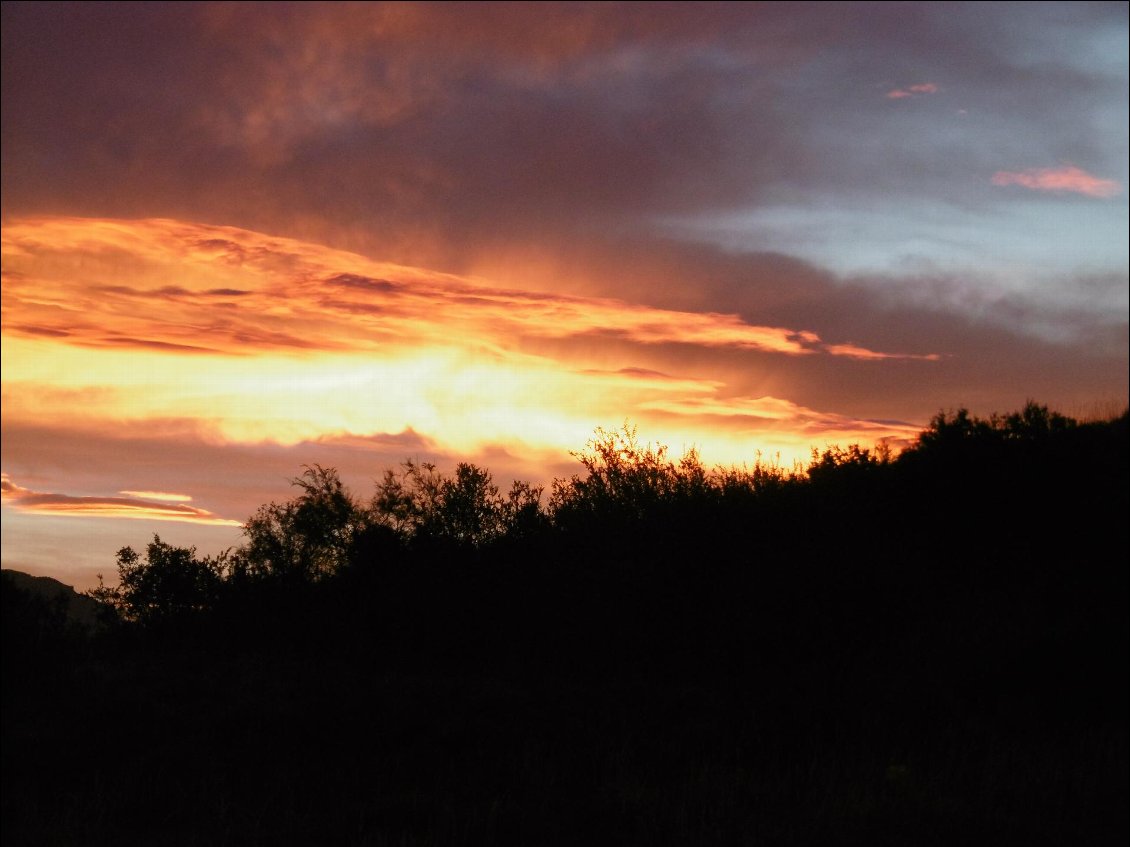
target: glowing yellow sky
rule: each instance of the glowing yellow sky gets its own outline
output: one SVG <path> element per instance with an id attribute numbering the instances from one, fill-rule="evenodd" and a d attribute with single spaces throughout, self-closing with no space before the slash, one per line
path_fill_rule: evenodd
<path id="1" fill-rule="evenodd" d="M 808 458 L 812 445 L 911 438 L 915 426 L 865 421 L 802 407 L 786 398 L 735 394 L 722 367 L 717 372 L 658 370 L 655 352 L 661 348 L 705 352 L 744 351 L 771 357 L 847 357 L 877 367 L 890 358 L 934 359 L 822 342 L 816 334 L 801 328 L 752 326 L 733 315 L 664 310 L 616 300 L 510 290 L 475 279 L 376 262 L 358 255 L 243 230 L 167 220 L 124 221 L 60 218 L 13 221 L 3 227 L 3 297 L 2 380 L 4 425 L 53 422 L 103 432 L 140 424 L 186 423 L 214 444 L 293 444 L 320 439 L 416 432 L 447 454 L 475 457 L 498 445 L 534 464 L 539 456 L 580 449 L 596 427 L 632 421 L 644 436 L 676 448 L 697 445 L 708 462 L 739 463 L 777 454 L 785 464 Z M 129 491 L 135 499 L 166 504 L 149 514 L 180 520 L 215 521 L 212 513 L 168 505 L 169 494 Z M 113 500 L 89 504 L 89 514 L 122 516 L 137 507 Z M 82 513 L 82 501 L 50 508 Z M 162 484 L 179 491 L 177 479 Z"/>

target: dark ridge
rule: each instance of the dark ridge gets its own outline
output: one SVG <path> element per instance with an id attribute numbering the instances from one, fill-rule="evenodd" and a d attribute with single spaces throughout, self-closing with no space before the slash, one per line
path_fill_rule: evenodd
<path id="1" fill-rule="evenodd" d="M 49 577 L 31 575 L 18 570 L 5 568 L 0 573 L 5 583 L 49 603 L 61 603 L 66 619 L 71 622 L 80 626 L 95 627 L 100 625 L 104 611 L 100 603 L 86 595 L 79 593 L 71 586 Z"/>

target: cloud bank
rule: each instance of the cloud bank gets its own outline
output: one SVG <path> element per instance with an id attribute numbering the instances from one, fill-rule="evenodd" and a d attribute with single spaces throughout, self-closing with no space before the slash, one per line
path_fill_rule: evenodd
<path id="1" fill-rule="evenodd" d="M 904 438 L 913 426 L 881 426 L 833 413 L 821 413 L 781 398 L 740 394 L 727 381 L 677 372 L 656 380 L 655 356 L 683 350 L 705 356 L 734 355 L 755 360 L 820 357 L 870 361 L 936 362 L 936 353 L 898 353 L 825 342 L 810 329 L 752 325 L 735 314 L 661 309 L 614 299 L 523 291 L 476 279 L 381 263 L 303 242 L 236 229 L 165 220 L 117 221 L 66 218 L 11 222 L 4 229 L 4 393 L 6 421 L 72 418 L 99 420 L 191 419 L 225 441 L 293 443 L 329 435 L 367 435 L 413 429 L 427 434 L 441 449 L 476 452 L 491 444 L 524 444 L 535 450 L 576 448 L 596 424 L 627 418 L 662 426 L 663 433 L 726 444 L 719 458 L 735 462 L 762 446 L 806 455 L 811 433 L 836 432 L 851 439 Z"/>

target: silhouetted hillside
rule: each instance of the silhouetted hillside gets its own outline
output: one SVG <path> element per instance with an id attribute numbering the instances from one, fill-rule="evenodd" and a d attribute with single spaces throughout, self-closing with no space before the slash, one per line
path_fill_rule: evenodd
<path id="1" fill-rule="evenodd" d="M 675 460 L 626 431 L 599 432 L 579 457 L 583 472 L 544 491 L 519 483 L 504 493 L 484 469 L 461 464 L 451 477 L 411 461 L 384 476 L 367 502 L 345 490 L 333 469 L 307 467 L 293 500 L 266 505 L 248 521 L 244 546 L 214 558 L 160 542 L 118 554 L 120 584 L 93 593 L 116 609 L 122 623 L 91 642 L 82 659 L 58 664 L 50 688 L 33 679 L 12 687 L 5 652 L 4 835 L 14 843 L 169 844 L 1044 844 L 1125 842 L 1128 815 L 1127 418 L 1081 424 L 1033 404 L 1008 416 L 939 415 L 912 448 L 897 457 L 853 446 L 817 454 L 804 473 L 763 464 L 741 469 L 707 469 L 692 454 Z"/>
<path id="2" fill-rule="evenodd" d="M 97 601 L 86 595 L 79 593 L 71 586 L 49 577 L 31 575 L 14 569 L 4 569 L 1 573 L 3 579 L 10 580 L 10 584 L 32 595 L 40 597 L 50 603 L 56 603 L 61 598 L 67 620 L 82 626 L 96 627 L 102 624 L 102 611 Z"/>

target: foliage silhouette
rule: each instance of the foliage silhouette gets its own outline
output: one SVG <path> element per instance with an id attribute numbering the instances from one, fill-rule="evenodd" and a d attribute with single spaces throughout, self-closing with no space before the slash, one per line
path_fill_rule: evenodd
<path id="1" fill-rule="evenodd" d="M 52 688 L 5 687 L 5 836 L 18 843 L 637 844 L 1125 843 L 1127 816 L 1127 418 L 1081 424 L 1032 404 L 1015 414 L 980 419 L 963 410 L 939 414 L 915 444 L 897 456 L 856 445 L 824 449 L 804 470 L 758 460 L 750 467 L 708 469 L 693 452 L 676 460 L 632 430 L 599 431 L 581 454 L 579 475 L 555 482 L 550 495 L 519 482 L 505 496 L 486 470 L 465 463 L 450 474 L 410 461 L 380 479 L 369 502 L 354 498 L 331 469 L 307 468 L 294 501 L 264 507 L 248 524 L 247 543 L 204 579 L 215 595 L 140 577 L 150 570 L 198 573 L 196 553 L 160 546 L 146 561 L 125 557 L 132 592 L 199 623 L 156 639 L 137 611 L 124 626 L 138 638 L 92 641 L 95 657 Z"/>
<path id="2" fill-rule="evenodd" d="M 693 448 L 677 463 L 667 458 L 667 446 L 641 445 L 635 427 L 625 424 L 621 430 L 609 431 L 598 428 L 586 451 L 573 454 L 587 470 L 584 477 L 575 475 L 567 481 L 555 480 L 550 506 L 554 520 L 559 524 L 600 516 L 616 519 L 641 519 L 663 501 L 692 499 L 704 495 L 708 487 L 708 475 Z"/>
<path id="3" fill-rule="evenodd" d="M 244 532 L 248 542 L 233 556 L 232 569 L 238 579 L 271 579 L 292 584 L 318 581 L 344 568 L 349 562 L 351 549 L 356 539 L 370 524 L 368 513 L 359 507 L 344 487 L 335 469 L 328 469 L 316 464 L 305 468 L 303 474 L 290 482 L 302 492 L 294 499 L 282 504 L 272 503 L 262 507 L 245 523 Z"/>
<path id="4" fill-rule="evenodd" d="M 1047 406 L 1029 401 L 1022 410 L 1005 415 L 994 414 L 985 420 L 971 415 L 966 408 L 962 408 L 947 416 L 946 412 L 939 412 L 931 421 L 930 425 L 917 439 L 914 449 L 919 451 L 948 448 L 963 442 L 997 443 L 1001 441 L 1044 441 L 1079 426 L 1075 420 L 1050 410 Z"/>
<path id="5" fill-rule="evenodd" d="M 130 547 L 124 547 L 117 553 L 118 587 L 107 587 L 99 574 L 99 587 L 90 592 L 90 596 L 116 610 L 123 620 L 149 627 L 161 626 L 183 622 L 200 613 L 213 608 L 220 593 L 229 568 L 229 558 L 226 553 L 197 559 L 195 547 L 179 548 L 163 542 L 156 534 L 153 541 L 147 547 L 144 559 Z"/>
<path id="6" fill-rule="evenodd" d="M 488 471 L 468 463 L 459 463 L 452 478 L 438 472 L 434 464 L 406 460 L 399 473 L 389 469 L 378 484 L 369 507 L 370 520 L 394 531 L 406 542 L 421 544 L 451 544 L 468 547 L 484 546 L 511 533 L 528 534 L 539 525 L 541 488 L 516 480 L 508 495 L 503 497 Z"/>

